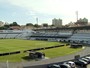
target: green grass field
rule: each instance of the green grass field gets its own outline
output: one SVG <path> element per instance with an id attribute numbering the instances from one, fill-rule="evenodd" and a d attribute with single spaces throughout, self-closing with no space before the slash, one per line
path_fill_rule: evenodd
<path id="1" fill-rule="evenodd" d="M 36 40 L 32 41 L 30 40 L 26 40 L 12 39 L 0 39 L 0 53 L 4 53 L 9 52 L 18 51 L 18 50 L 22 51 L 22 53 L 13 55 L 4 56 L 0 56 L 0 61 L 3 62 L 8 60 L 10 62 L 19 62 L 23 60 L 24 61 L 28 61 L 24 59 L 23 58 L 27 55 L 29 54 L 27 53 L 23 53 L 24 50 L 27 50 L 37 48 L 51 46 L 62 44 L 66 44 L 65 43 L 55 42 L 41 41 L 34 41 Z M 80 48 L 76 49 L 69 48 L 68 46 L 64 46 L 62 47 L 50 49 L 40 51 L 45 53 L 47 57 L 52 58 L 62 56 L 69 54 L 71 54 L 79 51 L 83 49 Z"/>
<path id="2" fill-rule="evenodd" d="M 42 41 L 37 41 L 33 40 L 35 41 L 28 40 L 24 40 L 12 39 L 1 39 L 0 42 L 0 53 L 9 52 L 21 50 L 20 51 L 31 49 L 43 47 L 52 46 L 60 44 L 61 43 L 56 42 L 52 42 Z"/>

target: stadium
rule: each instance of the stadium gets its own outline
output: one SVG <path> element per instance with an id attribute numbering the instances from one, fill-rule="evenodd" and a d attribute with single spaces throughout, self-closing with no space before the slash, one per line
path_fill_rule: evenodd
<path id="1" fill-rule="evenodd" d="M 70 43 L 81 44 L 85 46 L 89 45 L 90 43 L 90 26 L 83 26 L 81 27 L 77 27 L 61 28 L 55 28 L 41 29 L 25 30 L 0 30 L 0 62 L 25 62 L 29 61 L 30 62 L 35 61 L 32 65 L 35 64 L 37 64 L 33 66 L 35 66 L 39 64 L 36 63 L 36 60 L 36 59 L 34 60 L 30 59 L 27 57 L 28 53 L 28 51 L 36 51 L 43 52 L 47 55 L 45 56 L 48 57 L 48 64 L 53 63 L 49 61 L 49 60 L 53 60 L 55 58 L 67 56 L 73 54 L 74 54 L 73 57 L 74 59 L 75 54 L 76 56 L 79 51 L 80 53 L 82 49 L 81 48 L 73 49 L 72 47 L 72 49 L 67 46 L 69 44 L 70 46 Z M 79 53 L 80 54 L 83 56 L 88 54 L 90 53 L 85 54 Z M 54 64 L 56 62 L 60 62 L 58 61 L 53 61 Z M 69 60 L 69 57 L 68 59 L 67 59 L 61 61 Z M 46 64 L 47 63 L 42 62 L 42 63 Z M 17 65 L 16 65 L 17 67 L 19 66 Z M 28 63 L 25 65 L 26 66 Z M 19 65 L 21 65 L 20 63 Z M 40 65 L 41 65 L 40 63 L 39 66 Z"/>
<path id="2" fill-rule="evenodd" d="M 45 56 L 48 56 L 52 58 L 60 57 L 60 53 L 58 53 L 57 52 L 61 51 L 59 50 L 65 50 L 61 52 L 65 53 L 62 55 L 61 56 L 65 56 L 71 54 L 76 53 L 82 50 L 81 48 L 76 49 L 72 49 L 68 48 L 70 49 L 66 48 L 69 46 L 65 46 L 61 47 L 62 43 L 64 45 L 66 45 L 66 43 L 74 43 L 78 44 L 89 45 L 90 43 L 90 26 L 83 26 L 81 27 L 76 27 L 60 28 L 53 28 L 41 29 L 25 30 L 0 30 L 0 42 L 1 40 L 0 45 L 1 50 L 0 53 L 0 61 L 2 62 L 6 62 L 7 60 L 11 62 L 21 62 L 21 58 L 22 56 L 25 60 L 25 57 L 23 57 L 29 53 L 21 53 L 23 52 L 35 50 L 36 51 L 40 51 L 41 49 L 41 52 L 45 52 L 47 55 Z M 52 63 L 52 60 L 51 63 L 48 58 L 48 64 Z M 49 47 L 51 50 L 51 52 L 49 52 Z M 14 57 L 13 59 L 15 60 L 11 60 L 12 57 Z M 37 44 L 39 46 L 33 46 Z M 83 56 L 86 55 L 88 54 L 83 54 Z M 49 53 L 54 52 L 51 54 Z M 55 62 L 55 61 L 53 61 L 54 64 Z M 27 44 L 27 45 L 25 44 L 26 42 Z M 53 48 L 56 47 L 56 49 Z M 14 45 L 17 44 L 19 45 Z M 17 58 L 19 59 L 14 59 Z M 64 61 L 66 60 L 61 60 Z M 57 62 L 59 61 L 56 61 L 56 63 Z M 55 53 L 57 53 L 56 55 Z M 28 58 L 27 60 L 29 60 Z M 38 65 L 37 63 L 36 65 Z M 30 42 L 31 41 L 33 42 Z M 22 43 L 19 43 L 20 42 Z M 11 49 L 8 49 L 9 48 Z M 53 54 L 55 55 L 52 55 Z"/>
<path id="3" fill-rule="evenodd" d="M 88 0 L 0 0 L 0 68 L 90 68 L 90 11 L 89 6 L 90 1 Z"/>

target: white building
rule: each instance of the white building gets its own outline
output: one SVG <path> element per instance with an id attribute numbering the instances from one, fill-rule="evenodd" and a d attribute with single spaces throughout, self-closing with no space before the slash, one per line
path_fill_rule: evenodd
<path id="1" fill-rule="evenodd" d="M 52 25 L 54 25 L 56 27 L 61 27 L 62 25 L 62 19 L 58 19 L 54 18 L 52 21 Z"/>
<path id="2" fill-rule="evenodd" d="M 4 22 L 0 21 L 0 27 L 3 26 L 4 26 Z"/>

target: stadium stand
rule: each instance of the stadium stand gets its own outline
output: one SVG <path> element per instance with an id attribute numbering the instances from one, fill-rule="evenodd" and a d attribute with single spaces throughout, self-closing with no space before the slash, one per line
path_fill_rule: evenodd
<path id="1" fill-rule="evenodd" d="M 41 40 L 54 41 L 68 42 L 82 43 L 85 44 L 90 44 L 90 26 L 84 26 L 80 27 L 76 27 L 62 28 L 54 28 L 40 29 L 36 29 L 33 31 L 37 31 L 31 35 L 30 38 L 32 40 Z"/>
<path id="2" fill-rule="evenodd" d="M 5 38 L 7 39 L 10 38 L 8 39 L 12 38 L 25 39 L 27 39 L 28 36 L 32 34 L 33 31 L 29 30 L 3 30 L 1 31 L 0 32 L 0 39 L 5 39 Z"/>
<path id="3" fill-rule="evenodd" d="M 5 38 L 6 34 L 0 33 L 0 37 L 1 39 Z"/>
<path id="4" fill-rule="evenodd" d="M 13 38 L 22 39 L 35 40 L 39 40 L 54 41 L 69 42 L 74 42 L 79 43 L 90 44 L 90 26 L 83 26 L 81 27 L 75 27 L 61 28 L 53 28 L 41 29 L 27 30 L 1 30 L 0 33 L 0 38 Z"/>

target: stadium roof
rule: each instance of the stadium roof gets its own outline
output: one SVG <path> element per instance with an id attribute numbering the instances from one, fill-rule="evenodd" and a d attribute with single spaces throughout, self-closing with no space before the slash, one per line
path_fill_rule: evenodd
<path id="1" fill-rule="evenodd" d="M 90 26 L 80 26 L 76 27 L 68 27 L 56 28 L 45 28 L 37 29 L 33 29 L 37 31 L 38 30 L 65 30 L 63 29 L 68 30 L 66 29 L 73 30 L 71 29 L 75 30 L 80 29 L 80 30 L 85 29 L 90 29 Z"/>

